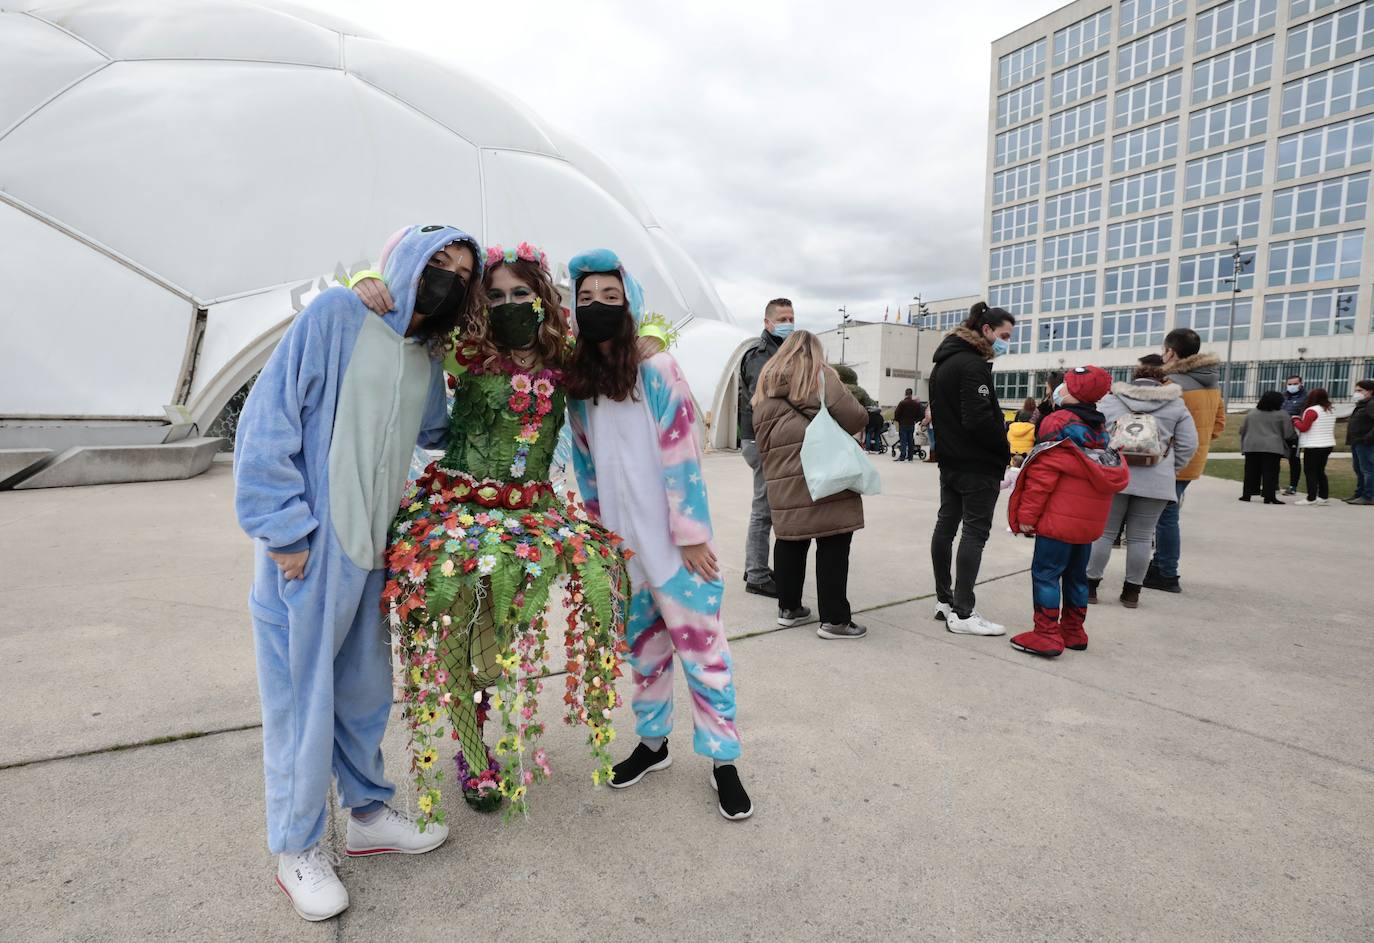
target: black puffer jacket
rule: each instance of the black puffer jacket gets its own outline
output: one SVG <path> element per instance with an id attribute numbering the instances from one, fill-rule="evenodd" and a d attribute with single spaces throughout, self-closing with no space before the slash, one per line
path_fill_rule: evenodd
<path id="1" fill-rule="evenodd" d="M 1370 397 L 1357 404 L 1350 416 L 1347 428 L 1347 445 L 1374 445 L 1374 397 Z"/>
<path id="2" fill-rule="evenodd" d="M 742 441 L 755 439 L 751 401 L 761 372 L 767 362 L 781 346 L 781 341 L 765 329 L 757 342 L 744 355 L 741 361 L 739 373 L 739 401 L 738 405 L 739 437 Z"/>
<path id="3" fill-rule="evenodd" d="M 935 365 L 930 378 L 929 402 L 936 438 L 936 458 L 941 468 L 1001 478 L 1011 458 L 1003 414 L 994 389 L 991 366 L 991 346 L 979 335 L 961 326 L 944 338 L 934 354 Z"/>

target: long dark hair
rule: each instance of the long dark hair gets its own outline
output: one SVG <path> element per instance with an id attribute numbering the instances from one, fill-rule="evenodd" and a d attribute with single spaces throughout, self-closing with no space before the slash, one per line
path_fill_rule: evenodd
<path id="1" fill-rule="evenodd" d="M 564 370 L 564 382 L 569 398 L 585 400 L 605 396 L 615 401 L 622 401 L 634 395 L 641 358 L 636 341 L 636 326 L 626 300 L 624 315 L 615 335 L 609 340 L 610 355 L 603 354 L 599 344 L 578 341 Z M 614 277 L 624 285 L 619 272 L 612 271 L 599 273 L 583 273 L 573 287 L 573 304 L 583 281 L 593 275 Z"/>
<path id="2" fill-rule="evenodd" d="M 561 303 L 558 292 L 548 274 L 537 262 L 519 259 L 512 262 L 504 259 L 487 267 L 482 276 L 479 291 L 469 290 L 477 299 L 477 315 L 469 319 L 467 329 L 462 336 L 462 341 L 476 348 L 481 359 L 488 369 L 499 359 L 501 353 L 490 337 L 489 319 L 486 308 L 485 293 L 490 288 L 493 274 L 501 267 L 508 267 L 514 276 L 532 289 L 542 304 L 544 319 L 537 331 L 534 347 L 543 366 L 556 369 L 562 367 L 568 356 L 566 324 L 562 316 Z"/>
<path id="3" fill-rule="evenodd" d="M 1316 407 L 1317 408 L 1329 411 L 1333 408 L 1329 396 L 1328 391 L 1323 388 L 1317 388 L 1310 391 L 1304 404 L 1304 409 Z"/>

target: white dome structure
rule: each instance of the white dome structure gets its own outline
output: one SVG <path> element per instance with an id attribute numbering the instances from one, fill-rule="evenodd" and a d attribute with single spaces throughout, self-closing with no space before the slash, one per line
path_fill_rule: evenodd
<path id="1" fill-rule="evenodd" d="M 81 428 L 90 441 L 163 441 L 165 405 L 183 404 L 203 429 L 264 362 L 292 315 L 338 275 L 371 266 L 388 234 L 409 223 L 446 223 L 465 229 L 485 243 L 535 242 L 556 262 L 594 245 L 614 248 L 644 285 L 648 306 L 677 322 L 690 317 L 681 350 L 697 399 L 716 416 L 714 444 L 733 444 L 733 369 L 750 334 L 737 326 L 700 270 L 607 164 L 517 103 L 470 74 L 317 13 L 282 4 L 213 0 L 88 0 L 10 4 L 0 0 L 0 259 L 0 426 L 48 424 Z"/>

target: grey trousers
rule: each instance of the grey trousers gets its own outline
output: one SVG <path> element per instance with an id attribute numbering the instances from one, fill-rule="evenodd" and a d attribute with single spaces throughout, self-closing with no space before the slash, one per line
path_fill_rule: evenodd
<path id="1" fill-rule="evenodd" d="M 770 536 L 772 523 L 762 462 L 755 439 L 741 440 L 741 449 L 744 459 L 753 471 L 753 492 L 746 545 L 745 578 L 748 583 L 759 584 L 772 578 L 772 570 L 769 563 L 770 547 Z"/>
<path id="2" fill-rule="evenodd" d="M 1093 545 L 1088 567 L 1088 579 L 1098 580 L 1102 578 L 1112 553 L 1114 538 L 1120 531 L 1124 519 L 1126 527 L 1124 540 L 1127 552 L 1125 581 L 1137 585 L 1143 584 L 1152 554 L 1152 542 L 1160 516 L 1171 502 L 1163 499 L 1142 497 L 1117 493 L 1114 498 L 1107 520 L 1105 533 Z"/>

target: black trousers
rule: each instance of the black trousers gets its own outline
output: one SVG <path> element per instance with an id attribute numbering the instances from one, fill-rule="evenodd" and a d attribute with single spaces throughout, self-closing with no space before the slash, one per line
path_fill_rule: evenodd
<path id="1" fill-rule="evenodd" d="M 940 468 L 940 504 L 931 544 L 931 555 L 938 601 L 951 606 L 961 618 L 966 618 L 975 607 L 975 586 L 985 545 L 989 535 L 1001 485 L 1000 477 Z M 954 550 L 954 539 L 963 525 L 956 556 Z M 956 573 L 951 582 L 951 567 Z"/>
<path id="2" fill-rule="evenodd" d="M 846 591 L 852 532 L 814 539 L 817 547 L 815 563 L 819 617 L 822 622 L 834 625 L 848 625 L 853 617 Z M 807 559 L 811 540 L 787 540 L 776 537 L 774 547 L 774 577 L 778 592 L 778 602 L 780 610 L 793 610 L 801 606 Z"/>
<path id="3" fill-rule="evenodd" d="M 1306 467 L 1307 485 L 1307 500 L 1324 499 L 1329 498 L 1329 487 L 1326 469 L 1328 461 L 1333 449 L 1329 447 L 1303 449 Z"/>
<path id="4" fill-rule="evenodd" d="M 1288 458 L 1289 466 L 1289 486 L 1290 490 L 1296 490 L 1302 477 L 1302 452 L 1295 443 L 1294 445 L 1290 446 Z"/>
<path id="5" fill-rule="evenodd" d="M 1266 501 L 1275 501 L 1282 457 L 1278 454 L 1253 452 L 1245 454 L 1243 492 L 1242 496 L 1247 498 L 1260 493 Z"/>

